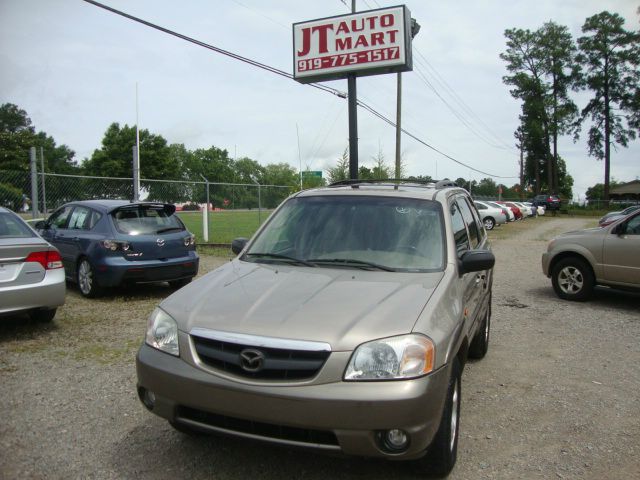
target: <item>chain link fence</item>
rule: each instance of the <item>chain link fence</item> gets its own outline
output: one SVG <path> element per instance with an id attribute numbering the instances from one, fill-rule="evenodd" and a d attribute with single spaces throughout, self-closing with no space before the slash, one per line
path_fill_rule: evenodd
<path id="1" fill-rule="evenodd" d="M 205 239 L 212 243 L 228 243 L 237 236 L 250 236 L 274 208 L 296 189 L 290 186 L 272 185 L 219 183 L 200 181 L 177 181 L 140 179 L 140 200 L 176 204 L 181 217 L 189 229 L 199 237 L 199 241 Z M 37 192 L 32 192 L 32 181 L 30 172 L 20 171 L 0 171 L 0 205 L 20 213 L 26 218 L 41 218 L 46 216 L 64 203 L 72 201 L 96 199 L 133 199 L 133 178 L 96 177 L 37 173 Z M 209 204 L 208 229 L 204 232 L 203 225 L 206 221 L 202 213 Z"/>

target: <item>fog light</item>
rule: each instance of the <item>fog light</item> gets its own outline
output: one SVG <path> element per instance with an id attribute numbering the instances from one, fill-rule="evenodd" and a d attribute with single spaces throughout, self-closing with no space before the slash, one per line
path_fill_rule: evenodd
<path id="1" fill-rule="evenodd" d="M 142 387 L 141 386 L 138 390 L 139 397 L 143 404 L 150 410 L 154 408 L 156 400 L 156 397 L 154 393 Z"/>
<path id="2" fill-rule="evenodd" d="M 383 448 L 387 451 L 391 453 L 399 453 L 407 449 L 409 444 L 409 438 L 407 434 L 403 430 L 397 429 L 392 429 L 380 433 L 380 438 Z"/>

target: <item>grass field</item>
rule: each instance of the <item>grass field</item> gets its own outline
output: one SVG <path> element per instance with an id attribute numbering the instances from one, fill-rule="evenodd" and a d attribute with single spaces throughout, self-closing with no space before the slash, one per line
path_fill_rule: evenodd
<path id="1" fill-rule="evenodd" d="M 271 210 L 262 210 L 259 215 L 258 210 L 228 210 L 224 211 L 210 212 L 209 217 L 209 238 L 208 243 L 219 243 L 230 244 L 233 239 L 239 237 L 251 237 L 262 222 L 264 222 L 271 212 Z M 196 237 L 198 243 L 203 243 L 203 216 L 202 212 L 179 212 L 178 215 L 188 228 Z"/>

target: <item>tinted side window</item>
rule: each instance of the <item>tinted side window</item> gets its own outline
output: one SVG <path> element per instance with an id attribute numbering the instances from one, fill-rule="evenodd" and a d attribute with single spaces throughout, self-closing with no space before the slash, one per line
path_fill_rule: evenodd
<path id="1" fill-rule="evenodd" d="M 478 223 L 475 216 L 465 198 L 460 197 L 456 200 L 459 206 L 463 217 L 465 222 L 468 226 L 469 236 L 471 248 L 476 248 L 480 241 L 480 237 Z"/>
<path id="2" fill-rule="evenodd" d="M 463 216 L 457 203 L 453 202 L 450 207 L 451 219 L 457 254 L 459 258 L 470 248 L 469 238 Z"/>
<path id="3" fill-rule="evenodd" d="M 488 208 L 484 205 L 479 203 L 475 203 L 474 201 L 474 204 L 477 210 L 484 210 Z"/>
<path id="4" fill-rule="evenodd" d="M 47 223 L 51 226 L 58 228 L 65 228 L 66 223 L 70 213 L 73 207 L 71 206 L 66 206 L 52 214 Z"/>
<path id="5" fill-rule="evenodd" d="M 640 215 L 636 215 L 636 216 L 629 220 L 627 224 L 626 223 L 626 228 L 624 233 L 628 235 L 640 235 Z"/>
<path id="6" fill-rule="evenodd" d="M 86 229 L 87 221 L 91 211 L 87 207 L 77 206 L 74 210 L 70 218 L 68 228 L 73 229 L 79 230 Z"/>
<path id="7" fill-rule="evenodd" d="M 92 210 L 88 225 L 87 224 L 87 229 L 89 230 L 93 229 L 98 222 L 102 217 L 102 213 Z"/>

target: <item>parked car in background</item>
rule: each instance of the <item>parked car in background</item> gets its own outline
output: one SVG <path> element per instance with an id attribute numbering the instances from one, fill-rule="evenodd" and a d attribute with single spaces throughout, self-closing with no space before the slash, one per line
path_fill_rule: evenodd
<path id="1" fill-rule="evenodd" d="M 526 218 L 534 216 L 533 208 L 530 206 L 525 205 L 523 202 L 513 202 L 521 211 L 522 213 L 524 218 Z"/>
<path id="2" fill-rule="evenodd" d="M 507 223 L 507 218 L 506 209 L 492 206 L 482 201 L 474 201 L 474 204 L 480 215 L 484 225 L 487 230 L 492 230 L 495 225 L 501 225 Z"/>
<path id="3" fill-rule="evenodd" d="M 237 238 L 232 245 L 237 258 L 163 300 L 149 318 L 146 338 L 137 355 L 138 395 L 146 407 L 181 431 L 222 433 L 290 446 L 316 448 L 322 451 L 397 460 L 413 460 L 424 473 L 446 475 L 453 467 L 457 458 L 461 397 L 461 373 L 467 358 L 482 358 L 487 352 L 490 326 L 493 258 L 486 233 L 468 192 L 449 181 L 421 185 L 392 182 L 351 181 L 296 193 L 279 206 L 251 240 Z"/>
<path id="4" fill-rule="evenodd" d="M 57 308 L 64 304 L 66 291 L 64 272 L 60 254 L 57 249 L 42 238 L 15 213 L 0 206 L 0 316 L 28 313 L 35 320 L 48 322 L 54 318 Z"/>
<path id="5" fill-rule="evenodd" d="M 535 208 L 535 215 L 540 216 L 545 214 L 545 210 L 544 207 L 539 205 L 535 206 L 530 202 L 522 202 L 523 204 L 532 209 L 532 212 Z"/>
<path id="6" fill-rule="evenodd" d="M 534 200 L 536 204 L 545 207 L 545 211 L 556 211 L 560 210 L 561 206 L 561 199 L 556 195 L 552 195 L 543 194 L 535 196 Z"/>
<path id="7" fill-rule="evenodd" d="M 627 215 L 637 210 L 640 210 L 640 205 L 635 205 L 625 208 L 624 210 L 620 211 L 609 212 L 599 219 L 599 226 L 606 226 Z"/>
<path id="8" fill-rule="evenodd" d="M 640 211 L 636 211 L 608 226 L 566 233 L 556 237 L 549 242 L 547 250 L 542 256 L 542 267 L 544 274 L 551 278 L 554 290 L 559 297 L 568 300 L 586 300 L 591 294 L 595 285 L 604 285 L 616 288 L 640 290 Z"/>
<path id="9" fill-rule="evenodd" d="M 507 222 L 512 222 L 516 220 L 515 215 L 511 209 L 511 208 L 505 205 L 492 201 L 485 201 L 487 200 L 483 201 L 483 202 L 490 206 L 503 209 L 505 213 L 507 216 Z"/>
<path id="10" fill-rule="evenodd" d="M 82 295 L 92 297 L 99 295 L 106 288 L 124 284 L 168 281 L 175 289 L 185 285 L 198 274 L 199 258 L 195 250 L 195 238 L 174 213 L 175 207 L 169 204 L 144 202 L 135 203 L 122 200 L 89 200 L 68 203 L 59 208 L 45 221 L 36 224 L 43 237 L 59 248 L 67 279 L 76 282 Z"/>
<path id="11" fill-rule="evenodd" d="M 511 209 L 514 215 L 516 221 L 517 220 L 521 220 L 525 217 L 524 216 L 519 207 L 513 203 L 509 202 L 499 201 L 498 204 L 506 206 Z"/>

